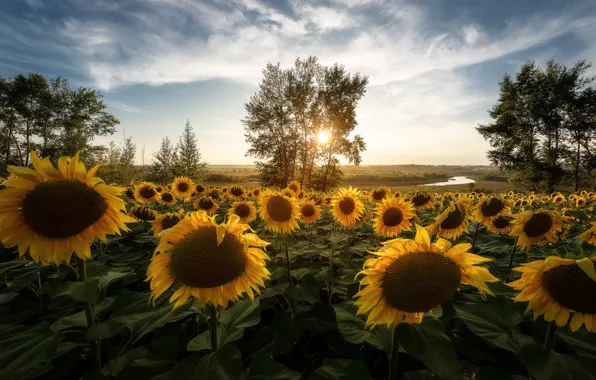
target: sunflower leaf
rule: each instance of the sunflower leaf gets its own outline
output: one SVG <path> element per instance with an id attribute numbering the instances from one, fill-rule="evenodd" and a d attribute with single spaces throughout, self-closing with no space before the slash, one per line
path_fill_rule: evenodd
<path id="1" fill-rule="evenodd" d="M 324 365 L 315 370 L 307 379 L 310 380 L 361 380 L 372 379 L 366 366 L 363 362 L 358 360 L 338 359 L 329 359 L 324 361 Z"/>
<path id="2" fill-rule="evenodd" d="M 596 377 L 578 361 L 569 356 L 550 351 L 538 345 L 532 344 L 521 346 L 520 352 L 520 356 L 523 363 L 527 368 L 529 373 L 538 380 L 573 380 L 577 379 L 590 380 L 595 380 Z"/>
<path id="3" fill-rule="evenodd" d="M 347 301 L 333 306 L 335 312 L 338 330 L 346 341 L 356 344 L 360 344 L 368 339 L 370 332 L 365 327 L 366 315 L 356 316 L 357 308 L 352 301 Z"/>

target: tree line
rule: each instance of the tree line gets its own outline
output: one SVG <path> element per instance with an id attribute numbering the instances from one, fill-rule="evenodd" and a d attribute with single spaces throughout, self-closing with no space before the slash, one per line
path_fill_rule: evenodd
<path id="1" fill-rule="evenodd" d="M 357 125 L 356 116 L 357 103 L 365 95 L 368 78 L 359 74 L 349 74 L 342 65 L 325 66 L 319 63 L 317 58 L 312 56 L 303 60 L 298 57 L 293 67 L 285 69 L 279 64 L 268 63 L 262 73 L 262 78 L 258 90 L 245 105 L 247 115 L 241 121 L 245 129 L 245 140 L 250 146 L 246 154 L 257 159 L 256 164 L 259 169 L 262 185 L 284 187 L 292 180 L 298 180 L 304 187 L 325 190 L 338 184 L 343 174 L 340 167 L 338 158 L 342 156 L 358 166 L 361 160 L 361 153 L 366 146 L 360 134 L 350 137 Z M 328 137 L 328 141 L 323 141 L 317 137 L 323 132 Z"/>
<path id="2" fill-rule="evenodd" d="M 556 190 L 571 188 L 575 190 L 594 187 L 596 163 L 596 90 L 593 85 L 595 78 L 586 75 L 592 64 L 582 60 L 569 67 L 549 60 L 544 67 L 540 67 L 533 60 L 522 64 L 520 71 L 513 76 L 506 74 L 499 83 L 499 99 L 489 112 L 492 122 L 479 125 L 476 129 L 489 143 L 491 147 L 487 155 L 490 161 L 504 171 L 510 179 L 528 189 L 552 192 Z"/>

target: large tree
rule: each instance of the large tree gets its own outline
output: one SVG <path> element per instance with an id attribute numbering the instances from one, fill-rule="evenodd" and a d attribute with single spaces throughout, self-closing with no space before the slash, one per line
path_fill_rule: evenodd
<path id="1" fill-rule="evenodd" d="M 173 158 L 173 170 L 176 175 L 189 177 L 194 180 L 201 180 L 207 175 L 207 163 L 201 160 L 201 154 L 198 148 L 198 144 L 197 139 L 189 120 L 187 120 L 184 130 L 179 140 L 176 150 L 176 154 Z"/>
<path id="2" fill-rule="evenodd" d="M 488 113 L 493 120 L 490 124 L 480 125 L 476 128 L 490 144 L 492 149 L 487 153 L 490 161 L 510 174 L 513 180 L 533 190 L 542 189 L 551 192 L 571 178 L 576 189 L 580 186 L 580 170 L 589 160 L 589 147 L 594 136 L 594 108 L 596 99 L 593 94 L 594 89 L 590 87 L 594 79 L 584 75 L 591 65 L 582 60 L 569 68 L 550 60 L 543 69 L 531 61 L 524 64 L 514 78 L 506 74 L 499 84 L 499 100 Z"/>
<path id="3" fill-rule="evenodd" d="M 359 74 L 349 74 L 343 66 L 337 64 L 327 67 L 320 64 L 315 56 L 303 60 L 297 59 L 291 69 L 282 69 L 279 63 L 275 65 L 269 63 L 263 71 L 263 77 L 258 90 L 245 105 L 247 115 L 242 121 L 245 128 L 245 137 L 250 146 L 247 155 L 255 157 L 261 173 L 261 181 L 263 185 L 273 185 L 286 186 L 290 180 L 297 179 L 305 186 L 325 189 L 336 184 L 341 177 L 338 157 L 342 156 L 356 164 L 360 164 L 360 154 L 366 148 L 363 140 L 358 134 L 351 140 L 349 136 L 357 126 L 355 110 L 359 101 L 365 93 L 368 78 Z M 322 131 L 328 134 L 329 140 L 323 144 L 316 136 Z"/>
<path id="4" fill-rule="evenodd" d="M 174 165 L 177 160 L 177 153 L 175 148 L 168 137 L 165 137 L 162 142 L 159 150 L 155 153 L 150 171 L 150 180 L 151 180 L 157 183 L 165 184 L 170 182 L 175 178 Z"/>

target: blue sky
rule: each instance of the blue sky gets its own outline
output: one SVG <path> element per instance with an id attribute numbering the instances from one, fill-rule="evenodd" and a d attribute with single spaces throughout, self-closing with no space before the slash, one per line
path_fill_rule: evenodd
<path id="1" fill-rule="evenodd" d="M 7 77 L 30 71 L 68 78 L 72 84 L 101 89 L 111 112 L 122 121 L 116 135 L 98 142 L 121 141 L 123 131 L 140 146 L 145 145 L 145 163 L 149 162 L 165 135 L 176 141 L 188 117 L 196 131 L 203 158 L 213 164 L 251 164 L 253 160 L 244 156 L 247 149 L 240 120 L 244 115 L 244 104 L 257 88 L 262 68 L 270 61 L 290 66 L 297 57 L 318 56 L 323 64 L 343 63 L 349 71 L 368 75 L 371 83 L 357 110 L 358 132 L 368 144 L 362 164 L 485 164 L 487 145 L 473 127 L 488 120 L 487 111 L 497 99 L 497 82 L 505 72 L 515 73 L 523 61 L 533 59 L 542 64 L 550 58 L 568 64 L 581 59 L 596 62 L 596 1 L 535 0 L 325 0 L 29 0 L 0 0 L 0 75 Z"/>

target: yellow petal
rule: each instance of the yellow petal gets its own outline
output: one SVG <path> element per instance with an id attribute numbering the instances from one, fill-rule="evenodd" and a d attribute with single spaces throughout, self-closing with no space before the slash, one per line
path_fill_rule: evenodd
<path id="1" fill-rule="evenodd" d="M 557 316 L 555 320 L 557 327 L 561 327 L 565 326 L 569 319 L 569 309 L 565 307 L 562 307 L 561 310 Z"/>
<path id="2" fill-rule="evenodd" d="M 596 281 L 596 270 L 595 270 L 593 261 L 589 258 L 584 258 L 582 259 L 577 261 L 576 263 L 586 274 L 589 277 L 593 280 Z"/>
<path id="3" fill-rule="evenodd" d="M 218 225 L 216 228 L 217 242 L 217 246 L 218 246 L 223 242 L 225 235 L 226 231 L 226 227 L 221 225 Z"/>
<path id="4" fill-rule="evenodd" d="M 581 327 L 584 321 L 583 314 L 578 312 L 575 312 L 572 318 L 570 323 L 570 327 L 571 331 L 575 332 L 576 331 Z"/>
<path id="5" fill-rule="evenodd" d="M 430 246 L 430 237 L 427 231 L 422 227 L 417 224 L 416 225 L 416 231 L 415 242 L 418 243 L 427 247 Z"/>

